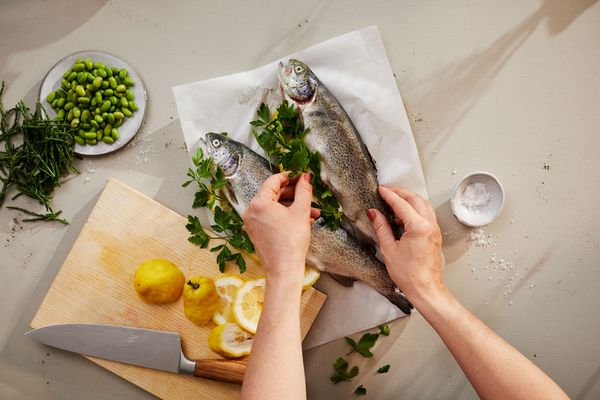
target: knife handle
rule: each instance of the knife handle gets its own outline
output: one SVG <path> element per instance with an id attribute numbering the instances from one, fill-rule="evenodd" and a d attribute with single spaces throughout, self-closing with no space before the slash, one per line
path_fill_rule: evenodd
<path id="1" fill-rule="evenodd" d="M 222 359 L 208 359 L 204 360 L 199 360 L 195 361 L 194 376 L 220 381 L 240 384 L 242 383 L 247 366 L 247 359 L 236 359 L 232 360 Z"/>

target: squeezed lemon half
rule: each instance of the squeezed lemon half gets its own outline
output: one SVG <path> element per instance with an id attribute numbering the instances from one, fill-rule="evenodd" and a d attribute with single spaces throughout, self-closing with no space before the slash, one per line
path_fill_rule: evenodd
<path id="1" fill-rule="evenodd" d="M 253 335 L 242 329 L 235 323 L 225 323 L 214 328 L 209 335 L 208 340 L 209 346 L 211 350 L 220 355 L 227 358 L 235 358 L 244 356 L 250 354 L 252 343 L 252 339 Z"/>
<path id="2" fill-rule="evenodd" d="M 215 284 L 218 296 L 219 296 L 219 305 L 212 318 L 216 325 L 221 325 L 230 322 L 236 322 L 232 312 L 232 305 L 238 290 L 244 283 L 244 280 L 237 276 L 233 275 L 224 275 L 215 280 Z"/>

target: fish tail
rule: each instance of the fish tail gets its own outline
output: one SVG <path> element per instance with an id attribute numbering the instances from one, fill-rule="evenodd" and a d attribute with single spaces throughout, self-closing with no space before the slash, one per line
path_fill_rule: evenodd
<path id="1" fill-rule="evenodd" d="M 411 311 L 414 307 L 408 300 L 403 293 L 398 290 L 396 290 L 393 294 L 385 296 L 395 305 L 402 311 L 406 314 L 411 314 Z"/>

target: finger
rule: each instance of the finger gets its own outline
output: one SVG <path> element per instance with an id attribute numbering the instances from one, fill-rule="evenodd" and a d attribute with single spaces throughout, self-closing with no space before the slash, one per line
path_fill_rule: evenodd
<path id="1" fill-rule="evenodd" d="M 422 216 L 426 218 L 430 218 L 435 215 L 433 208 L 429 202 L 429 201 L 425 199 L 416 193 L 403 189 L 398 188 L 386 187 L 387 188 L 405 200 Z"/>
<path id="2" fill-rule="evenodd" d="M 368 217 L 372 222 L 375 233 L 382 250 L 394 244 L 395 240 L 392 230 L 387 220 L 382 213 L 377 210 L 373 209 L 369 209 L 367 212 Z"/>
<path id="3" fill-rule="evenodd" d="M 404 199 L 388 188 L 383 186 L 379 186 L 379 192 L 382 197 L 387 204 L 391 207 L 395 215 L 401 220 L 404 225 L 409 225 L 418 218 L 420 217 L 417 211 Z"/>
<path id="4" fill-rule="evenodd" d="M 299 210 L 302 212 L 310 213 L 312 198 L 312 186 L 310 183 L 310 174 L 304 173 L 297 182 L 295 192 L 294 201 L 291 207 Z"/>
<path id="5" fill-rule="evenodd" d="M 281 196 L 282 188 L 288 185 L 289 181 L 289 172 L 283 172 L 271 176 L 266 180 L 262 184 L 257 195 L 268 199 L 274 201 L 278 201 L 280 196 Z"/>
<path id="6" fill-rule="evenodd" d="M 315 219 L 319 218 L 321 214 L 320 210 L 313 207 L 311 207 L 310 212 L 310 218 L 314 220 Z"/>

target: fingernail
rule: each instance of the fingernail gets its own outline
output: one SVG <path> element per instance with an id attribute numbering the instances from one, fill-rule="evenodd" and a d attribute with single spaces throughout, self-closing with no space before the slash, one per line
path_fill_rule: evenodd
<path id="1" fill-rule="evenodd" d="M 304 173 L 304 176 L 303 176 L 306 182 L 310 183 L 311 177 L 310 173 Z"/>
<path id="2" fill-rule="evenodd" d="M 368 219 L 369 218 L 372 222 L 376 217 L 376 213 L 373 209 L 369 209 L 367 212 Z"/>

